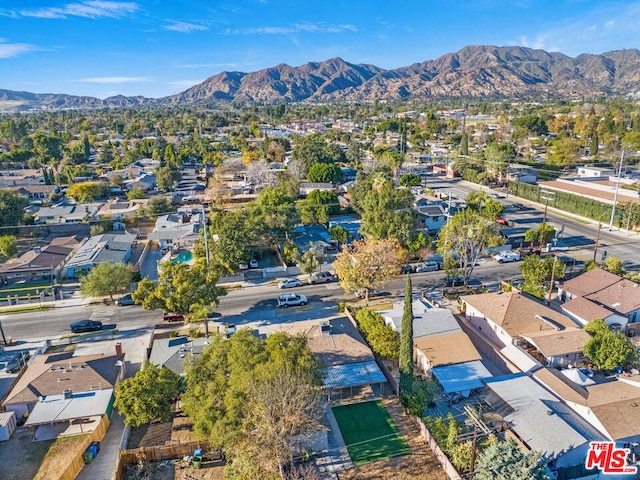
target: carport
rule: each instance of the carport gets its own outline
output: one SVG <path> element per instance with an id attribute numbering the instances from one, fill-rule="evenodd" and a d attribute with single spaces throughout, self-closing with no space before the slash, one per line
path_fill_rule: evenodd
<path id="1" fill-rule="evenodd" d="M 471 395 L 472 391 L 484 387 L 483 379 L 492 377 L 492 375 L 480 360 L 451 365 L 435 367 L 431 370 L 433 375 L 441 385 L 446 395 L 458 394 L 466 398 Z"/>
<path id="2" fill-rule="evenodd" d="M 384 391 L 384 386 L 387 382 L 386 378 L 375 361 L 368 361 L 356 363 L 339 365 L 328 367 L 326 376 L 324 381 L 324 385 L 327 391 L 327 399 L 329 403 L 334 402 L 339 402 L 350 399 L 381 395 Z"/>

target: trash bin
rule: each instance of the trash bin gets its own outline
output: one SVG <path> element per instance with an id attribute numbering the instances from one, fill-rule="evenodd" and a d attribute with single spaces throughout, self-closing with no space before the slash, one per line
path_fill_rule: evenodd
<path id="1" fill-rule="evenodd" d="M 97 456 L 99 449 L 97 442 L 93 442 L 87 449 L 87 452 L 90 452 L 94 458 Z"/>
<path id="2" fill-rule="evenodd" d="M 197 448 L 199 449 L 195 449 L 194 452 L 193 456 L 196 457 L 203 457 L 203 449 L 201 448 Z"/>
<path id="3" fill-rule="evenodd" d="M 194 468 L 196 469 L 200 469 L 201 467 L 202 457 L 200 456 L 194 456 L 192 460 Z"/>
<path id="4" fill-rule="evenodd" d="M 93 461 L 94 457 L 93 452 L 89 451 L 91 450 L 86 450 L 83 455 L 83 460 L 85 464 L 91 464 Z"/>

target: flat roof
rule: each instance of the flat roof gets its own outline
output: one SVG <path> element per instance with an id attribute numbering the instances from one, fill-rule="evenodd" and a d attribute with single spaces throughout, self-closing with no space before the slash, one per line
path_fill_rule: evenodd
<path id="1" fill-rule="evenodd" d="M 67 421 L 76 419 L 102 415 L 106 412 L 112 397 L 113 389 L 104 389 L 84 392 L 72 393 L 70 398 L 65 398 L 64 395 L 48 395 L 36 403 L 27 420 L 24 426 L 32 426 Z"/>
<path id="2" fill-rule="evenodd" d="M 342 388 L 357 387 L 379 383 L 387 383 L 386 378 L 374 360 L 371 361 L 331 366 L 327 368 L 324 385 L 327 390 L 334 390 Z"/>
<path id="3" fill-rule="evenodd" d="M 487 369 L 482 362 L 478 361 L 467 362 L 453 365 L 434 367 L 431 371 L 443 388 L 445 393 L 469 392 L 474 389 L 481 388 L 484 386 L 483 379 L 491 378 L 492 374 Z"/>

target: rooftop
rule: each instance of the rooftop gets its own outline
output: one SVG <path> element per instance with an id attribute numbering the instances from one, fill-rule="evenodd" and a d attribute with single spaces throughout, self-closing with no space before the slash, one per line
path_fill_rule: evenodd
<path id="1" fill-rule="evenodd" d="M 434 308 L 418 299 L 412 301 L 413 317 L 413 336 L 414 340 L 425 336 L 438 335 L 448 333 L 460 332 L 461 328 L 450 310 L 443 308 Z M 382 316 L 393 324 L 392 327 L 401 335 L 401 330 L 403 311 L 403 303 L 396 303 L 392 309 L 379 312 Z"/>
<path id="2" fill-rule="evenodd" d="M 564 282 L 561 286 L 563 290 L 569 293 L 573 296 L 581 296 L 583 297 L 603 289 L 621 280 L 619 276 L 602 269 L 598 267 L 588 271 L 574 278 Z"/>
<path id="3" fill-rule="evenodd" d="M 107 410 L 113 394 L 113 389 L 103 389 L 105 390 L 78 392 L 72 392 L 66 396 L 63 394 L 46 396 L 36 403 L 25 422 L 25 426 L 33 426 L 68 421 L 80 418 L 84 418 L 103 415 Z"/>
<path id="4" fill-rule="evenodd" d="M 456 364 L 474 361 L 481 360 L 481 356 L 465 332 L 459 332 L 421 337 L 414 340 L 414 346 L 420 350 L 427 358 L 432 367 Z"/>
<path id="5" fill-rule="evenodd" d="M 536 332 L 522 335 L 523 339 L 524 338 L 532 344 L 546 357 L 561 355 L 577 352 L 581 352 L 585 344 L 589 340 L 590 335 L 582 329 L 578 328 L 571 328 L 559 332 L 551 331 Z"/>
<path id="6" fill-rule="evenodd" d="M 306 333 L 307 340 L 309 348 L 322 360 L 325 366 L 329 367 L 337 365 L 366 362 L 374 359 L 373 354 L 360 334 L 348 319 L 344 318 L 333 319 L 329 323 L 329 330 L 323 329 L 321 324 L 314 325 Z"/>

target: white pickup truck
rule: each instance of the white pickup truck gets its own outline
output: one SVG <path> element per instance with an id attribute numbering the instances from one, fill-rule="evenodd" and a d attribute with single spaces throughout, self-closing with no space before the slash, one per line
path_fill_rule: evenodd
<path id="1" fill-rule="evenodd" d="M 519 253 L 514 251 L 505 251 L 497 254 L 492 258 L 499 263 L 504 263 L 520 261 L 521 257 Z"/>

